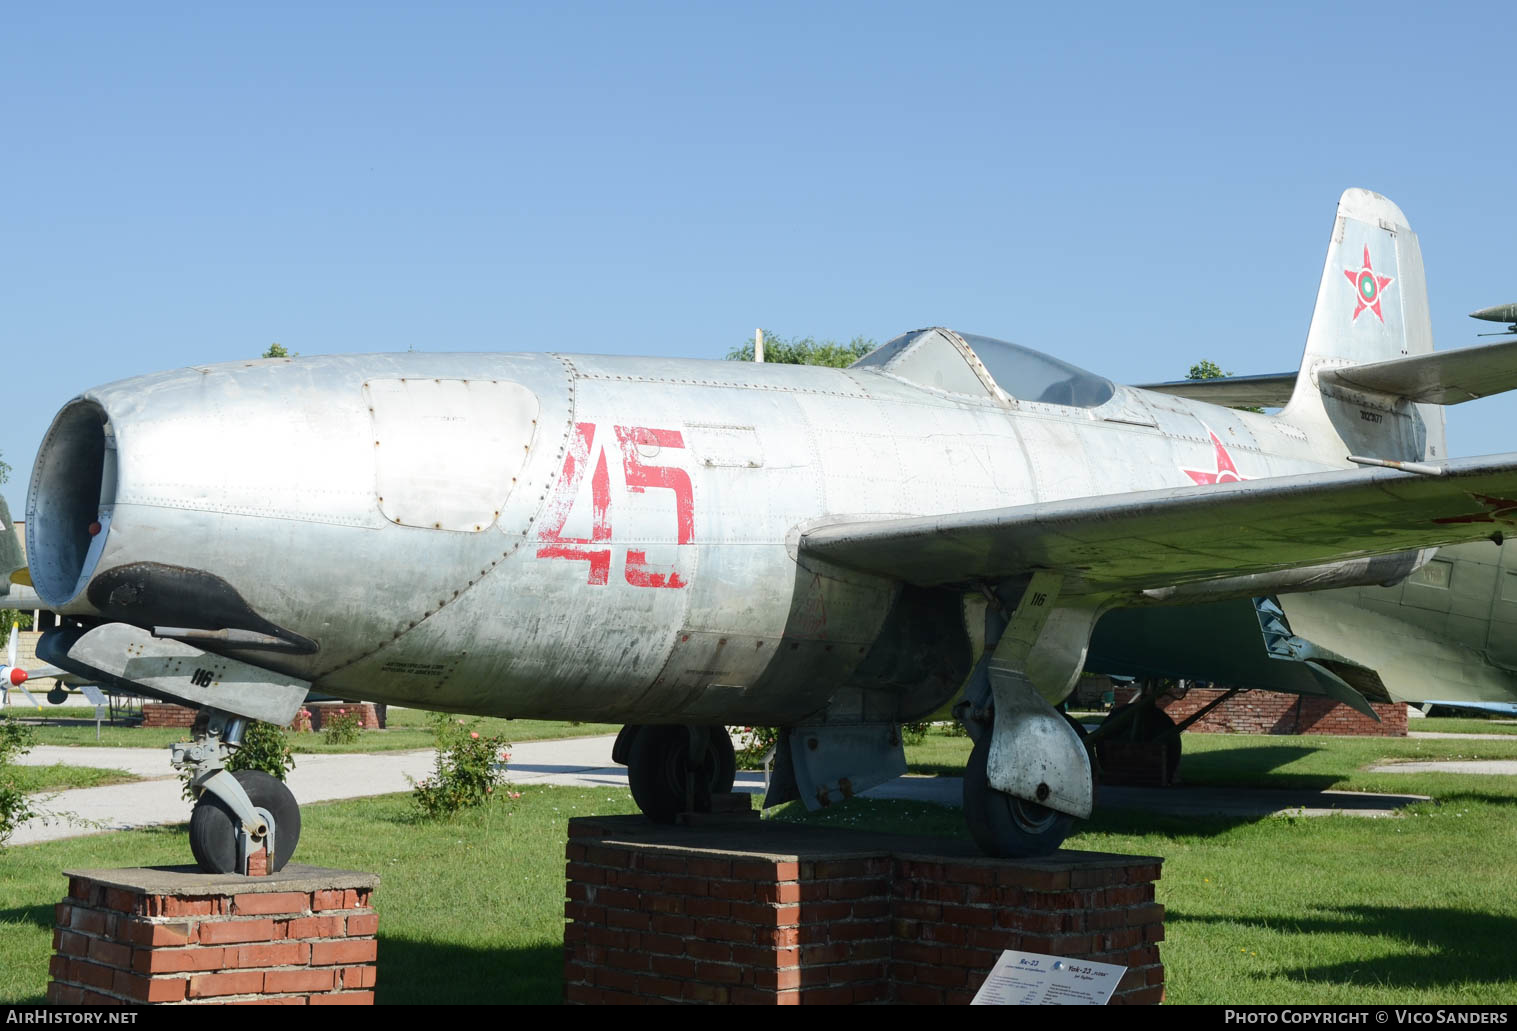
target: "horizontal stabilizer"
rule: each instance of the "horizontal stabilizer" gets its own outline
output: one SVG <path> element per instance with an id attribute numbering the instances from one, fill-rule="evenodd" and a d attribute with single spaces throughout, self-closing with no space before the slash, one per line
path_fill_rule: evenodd
<path id="1" fill-rule="evenodd" d="M 1517 529 L 1517 469 L 1517 453 L 1436 463 L 1443 475 L 1429 476 L 1378 468 L 1322 472 L 1202 486 L 1070 499 L 974 512 L 836 523 L 812 528 L 801 539 L 801 552 L 845 567 L 926 586 L 995 581 L 1037 570 L 1062 570 L 1086 592 L 1137 592 L 1196 582 L 1289 570 L 1480 539 Z"/>
<path id="2" fill-rule="evenodd" d="M 1322 689 L 1322 693 L 1372 719 L 1376 722 L 1380 722 L 1380 718 L 1366 699 L 1335 673 L 1316 662 L 1308 661 L 1304 665 L 1313 675 Z"/>
<path id="3" fill-rule="evenodd" d="M 1288 403 L 1296 383 L 1298 373 L 1293 370 L 1289 372 L 1198 380 L 1185 380 L 1139 385 L 1138 389 L 1167 394 L 1225 407 L 1282 407 Z"/>
<path id="4" fill-rule="evenodd" d="M 1337 386 L 1406 398 L 1415 402 L 1443 405 L 1452 405 L 1517 388 L 1517 339 L 1479 346 L 1412 356 L 1380 362 L 1318 371 L 1318 382 L 1322 387 Z"/>
<path id="5" fill-rule="evenodd" d="M 1179 679 L 1316 697 L 1330 697 L 1378 720 L 1370 701 L 1391 701 L 1376 672 L 1294 635 L 1275 599 L 1255 598 L 1177 606 L 1148 606 L 1113 610 L 1101 617 L 1092 636 L 1085 667 L 1088 672 Z"/>

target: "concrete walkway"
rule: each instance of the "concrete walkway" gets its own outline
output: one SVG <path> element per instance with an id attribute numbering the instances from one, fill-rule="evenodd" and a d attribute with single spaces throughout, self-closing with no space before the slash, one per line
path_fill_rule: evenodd
<path id="1" fill-rule="evenodd" d="M 33 820 L 21 826 L 10 839 L 12 846 L 118 830 L 187 822 L 191 805 L 182 798 L 180 781 L 170 765 L 168 749 L 105 748 L 37 746 L 18 761 L 28 765 L 64 765 L 120 769 L 155 780 L 64 791 L 46 797 L 49 811 L 71 813 L 100 825 L 95 827 L 69 822 Z M 433 772 L 436 752 L 430 750 L 335 754 L 299 754 L 287 782 L 302 804 L 410 791 L 409 777 L 421 780 Z M 516 785 L 547 784 L 626 787 L 625 768 L 610 763 L 612 736 L 521 743 L 513 746 L 508 779 Z"/>
<path id="2" fill-rule="evenodd" d="M 1517 760 L 1448 760 L 1444 761 L 1416 761 L 1382 764 L 1370 767 L 1368 771 L 1378 773 L 1421 773 L 1436 772 L 1493 775 L 1510 775 L 1517 774 Z"/>
<path id="3" fill-rule="evenodd" d="M 30 820 L 12 836 L 12 846 L 110 831 L 187 822 L 191 810 L 168 760 L 168 749 L 104 748 L 43 746 L 32 749 L 21 761 L 29 765 L 66 765 L 121 769 L 152 780 L 60 792 L 47 798 L 47 808 L 98 822 L 96 827 L 61 821 Z M 1188 816 L 1217 815 L 1259 818 L 1273 814 L 1389 816 L 1402 806 L 1426 799 L 1422 796 L 1299 790 L 1258 790 L 1179 787 L 1164 789 L 1102 787 L 1100 806 Z M 300 755 L 288 783 L 302 804 L 410 791 L 410 778 L 421 779 L 432 773 L 435 753 L 430 750 Z M 609 760 L 614 735 L 520 743 L 513 745 L 508 780 L 519 787 L 542 784 L 626 788 L 626 770 Z M 863 793 L 864 797 L 918 801 L 958 807 L 962 797 L 962 778 L 904 776 Z M 755 772 L 740 772 L 736 789 L 753 794 L 764 793 L 762 774 Z M 1401 764 L 1401 769 L 1426 764 Z"/>

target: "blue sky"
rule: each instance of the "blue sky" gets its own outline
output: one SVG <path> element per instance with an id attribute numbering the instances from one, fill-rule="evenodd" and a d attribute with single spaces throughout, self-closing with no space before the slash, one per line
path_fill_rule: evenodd
<path id="1" fill-rule="evenodd" d="M 34 452 L 56 408 L 88 386 L 165 367 L 256 356 L 275 340 L 302 354 L 396 350 L 549 350 L 720 357 L 762 325 L 784 336 L 886 338 L 936 323 L 1027 343 L 1126 382 L 1176 377 L 1203 356 L 1238 374 L 1297 366 L 1338 194 L 1351 185 L 1379 190 L 1400 204 L 1421 237 L 1439 348 L 1476 343 L 1469 310 L 1517 300 L 1512 63 L 1517 7 L 1431 4 L 1165 5 L 585 3 L 519 4 L 12 5 L 0 23 L 0 101 L 6 142 L 0 167 L 0 326 L 7 391 L 0 454 L 15 470 L 2 490 L 19 516 Z M 1450 445 L 1457 455 L 1515 450 L 1512 398 L 1496 397 L 1450 410 Z"/>

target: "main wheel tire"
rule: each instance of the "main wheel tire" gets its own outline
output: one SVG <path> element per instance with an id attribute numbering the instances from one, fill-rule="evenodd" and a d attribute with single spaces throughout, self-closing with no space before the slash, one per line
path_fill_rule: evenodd
<path id="1" fill-rule="evenodd" d="M 190 841 L 192 853 L 201 869 L 209 873 L 237 872 L 239 822 L 228 803 L 210 791 L 205 791 L 193 808 L 190 823 Z M 301 820 L 299 805 L 290 791 L 281 781 L 262 771 L 240 770 L 232 773 L 255 807 L 267 810 L 274 819 L 275 853 L 270 862 L 270 873 L 281 870 L 293 855 L 300 836 Z"/>
<path id="2" fill-rule="evenodd" d="M 986 733 L 974 746 L 965 771 L 963 786 L 963 806 L 970 833 L 982 851 L 994 857 L 1009 858 L 1043 856 L 1057 850 L 1072 830 L 1074 821 L 1072 816 L 1012 796 L 992 788 L 988 781 L 988 758 L 992 736 Z"/>
<path id="3" fill-rule="evenodd" d="M 643 813 L 656 823 L 673 823 L 676 816 L 686 808 L 686 774 L 690 770 L 689 731 L 684 725 L 646 725 L 639 730 L 629 749 L 628 762 L 629 786 L 635 802 Z M 730 792 L 735 781 L 736 766 L 735 751 L 724 727 L 709 727 L 707 751 L 702 763 L 695 769 L 697 796 Z"/>
<path id="4" fill-rule="evenodd" d="M 711 753 L 715 755 L 717 764 L 716 775 L 713 781 L 711 790 L 713 794 L 730 793 L 734 787 L 737 767 L 735 748 L 724 726 L 715 726 L 710 728 Z"/>

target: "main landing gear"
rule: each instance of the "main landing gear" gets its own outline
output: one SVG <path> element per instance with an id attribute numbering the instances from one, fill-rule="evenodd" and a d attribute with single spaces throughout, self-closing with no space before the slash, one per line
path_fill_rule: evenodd
<path id="1" fill-rule="evenodd" d="M 990 785 L 987 770 L 991 739 L 988 732 L 976 742 L 966 766 L 963 789 L 963 803 L 966 823 L 977 845 L 990 856 L 1019 857 L 1043 855 L 1056 851 L 1072 831 L 1075 817 L 995 789 Z"/>
<path id="2" fill-rule="evenodd" d="M 1079 729 L 1054 707 L 1070 695 L 1084 662 L 1090 631 L 1104 604 L 1101 598 L 1072 593 L 1059 574 L 1047 570 L 1034 575 L 1026 585 L 986 589 L 985 647 L 955 712 L 975 743 L 964 774 L 963 800 L 966 823 L 975 842 L 989 855 L 1005 858 L 1047 855 L 1060 847 L 1078 819 L 1088 818 L 1094 802 L 1094 780 L 1091 762 Z"/>
<path id="3" fill-rule="evenodd" d="M 723 726 L 649 725 L 625 725 L 613 748 L 613 761 L 627 765 L 629 785 L 635 802 L 643 813 L 656 823 L 672 824 L 680 813 L 712 811 L 712 796 L 730 793 L 736 778 L 736 756 L 729 736 Z"/>

